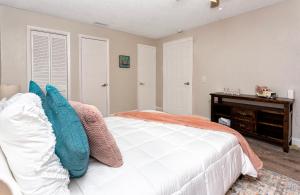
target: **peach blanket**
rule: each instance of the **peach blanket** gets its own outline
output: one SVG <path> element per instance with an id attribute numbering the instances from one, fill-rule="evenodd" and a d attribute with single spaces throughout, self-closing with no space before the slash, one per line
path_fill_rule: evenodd
<path id="1" fill-rule="evenodd" d="M 224 132 L 232 134 L 238 139 L 239 143 L 241 146 L 243 151 L 249 158 L 256 170 L 258 170 L 262 168 L 263 167 L 263 163 L 250 147 L 247 141 L 240 133 L 229 127 L 216 123 L 210 121 L 203 118 L 197 116 L 187 115 L 177 115 L 165 113 L 151 112 L 129 111 L 131 112 L 121 112 L 114 115 L 116 116 L 139 119 L 150 121 L 153 121 L 167 123 L 182 125 L 196 128 L 205 129 Z"/>

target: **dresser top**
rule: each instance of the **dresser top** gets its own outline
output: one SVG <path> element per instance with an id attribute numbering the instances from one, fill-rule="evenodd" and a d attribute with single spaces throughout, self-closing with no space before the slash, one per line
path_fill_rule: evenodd
<path id="1" fill-rule="evenodd" d="M 226 94 L 222 92 L 217 92 L 215 93 L 210 93 L 211 96 L 224 98 L 233 99 L 245 100 L 249 101 L 264 102 L 268 103 L 283 104 L 291 104 L 295 102 L 293 101 L 295 100 L 286 98 L 278 97 L 274 99 L 267 98 L 261 97 L 259 97 L 255 95 L 249 95 L 245 94 L 235 95 Z"/>

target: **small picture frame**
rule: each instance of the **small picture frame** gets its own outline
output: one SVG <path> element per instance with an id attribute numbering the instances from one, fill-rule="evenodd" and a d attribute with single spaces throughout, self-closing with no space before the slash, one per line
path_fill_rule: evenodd
<path id="1" fill-rule="evenodd" d="M 119 56 L 119 67 L 122 68 L 130 68 L 130 56 L 120 55 Z"/>

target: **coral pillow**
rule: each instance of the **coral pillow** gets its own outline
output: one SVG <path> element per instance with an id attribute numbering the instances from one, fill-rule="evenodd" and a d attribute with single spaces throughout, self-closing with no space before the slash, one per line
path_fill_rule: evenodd
<path id="1" fill-rule="evenodd" d="M 53 126 L 54 132 L 56 136 L 57 141 L 55 151 L 57 155 L 60 159 L 64 168 L 68 169 L 71 177 L 79 177 L 85 174 L 86 170 L 87 171 L 89 159 L 89 148 L 87 136 L 81 123 L 80 119 L 75 111 L 68 102 L 59 92 L 54 86 L 48 85 L 46 87 L 47 94 L 46 97 L 48 105 L 55 115 L 54 115 L 49 119 Z"/>
<path id="2" fill-rule="evenodd" d="M 100 111 L 96 107 L 91 105 L 83 104 L 79 102 L 70 101 L 70 103 L 77 113 L 78 114 L 87 134 L 90 147 L 90 155 L 100 162 L 109 166 L 114 167 L 120 167 L 123 163 L 122 157 L 119 149 L 113 137 L 107 128 L 107 127 Z"/>

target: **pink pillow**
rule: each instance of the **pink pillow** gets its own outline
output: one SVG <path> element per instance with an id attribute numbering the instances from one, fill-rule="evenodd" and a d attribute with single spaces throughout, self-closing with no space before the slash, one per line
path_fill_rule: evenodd
<path id="1" fill-rule="evenodd" d="M 113 137 L 107 128 L 107 127 L 100 111 L 94 106 L 81 103 L 80 102 L 70 101 L 71 106 L 75 109 L 85 129 L 88 139 L 90 147 L 90 155 L 100 162 L 109 166 L 114 167 L 120 167 L 123 163 L 122 157 L 119 149 Z"/>

